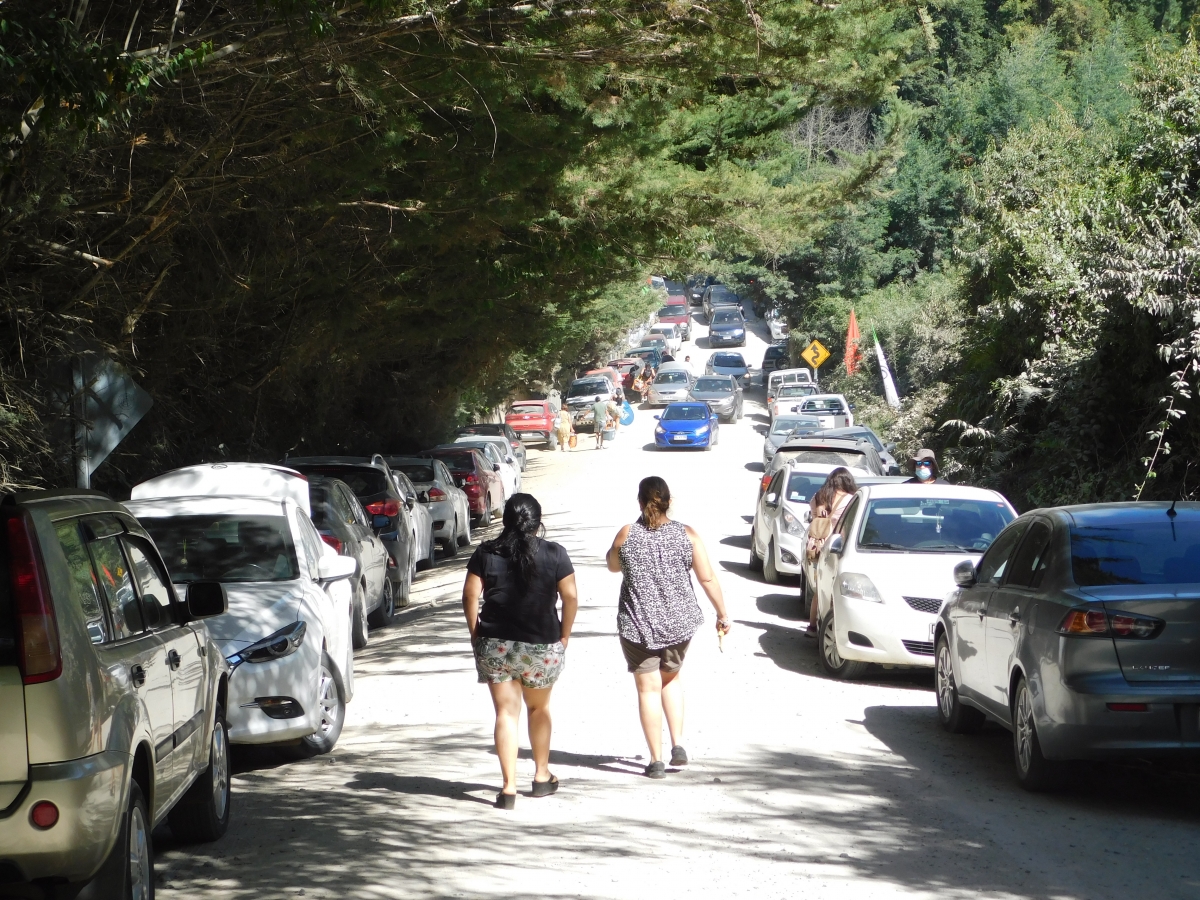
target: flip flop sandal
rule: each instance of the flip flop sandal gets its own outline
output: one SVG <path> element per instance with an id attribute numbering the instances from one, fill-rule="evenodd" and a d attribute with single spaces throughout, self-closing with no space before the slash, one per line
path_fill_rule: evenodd
<path id="1" fill-rule="evenodd" d="M 515 807 L 516 795 L 499 792 L 496 797 L 494 805 L 496 809 L 513 810 Z"/>
<path id="2" fill-rule="evenodd" d="M 533 781 L 531 797 L 542 797 L 552 795 L 558 790 L 559 784 L 557 777 L 552 775 L 548 781 L 544 782 Z"/>

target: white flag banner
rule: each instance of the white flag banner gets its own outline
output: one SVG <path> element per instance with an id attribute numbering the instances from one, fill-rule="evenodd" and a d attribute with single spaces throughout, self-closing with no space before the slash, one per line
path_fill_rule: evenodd
<path id="1" fill-rule="evenodd" d="M 899 409 L 901 405 L 896 387 L 882 347 L 878 340 L 877 335 L 872 334 L 875 338 L 875 348 L 883 382 L 885 397 L 888 404 L 893 408 Z"/>

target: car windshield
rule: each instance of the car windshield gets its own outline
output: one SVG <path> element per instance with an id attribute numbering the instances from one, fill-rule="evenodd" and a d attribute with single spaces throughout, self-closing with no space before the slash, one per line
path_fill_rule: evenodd
<path id="1" fill-rule="evenodd" d="M 823 398 L 810 400 L 805 402 L 802 408 L 802 412 L 833 414 L 839 415 L 845 412 L 844 408 L 840 400 L 833 398 Z"/>
<path id="2" fill-rule="evenodd" d="M 654 350 L 636 350 L 630 352 L 630 356 L 636 358 L 643 360 L 643 361 L 652 359 L 656 354 Z"/>
<path id="3" fill-rule="evenodd" d="M 818 475 L 794 473 L 789 477 L 786 500 L 801 503 L 810 501 L 812 497 L 828 478 L 824 475 Z"/>
<path id="4" fill-rule="evenodd" d="M 608 381 L 603 379 L 596 379 L 572 384 L 569 390 L 568 397 L 576 397 L 607 393 L 610 388 Z"/>
<path id="5" fill-rule="evenodd" d="M 1111 525 L 1075 526 L 1071 532 L 1073 579 L 1080 586 L 1135 584 L 1200 584 L 1200 519 L 1181 515 L 1172 521 L 1164 514 L 1162 522 L 1147 522 L 1143 519 Z"/>
<path id="6" fill-rule="evenodd" d="M 688 315 L 687 308 L 681 305 L 670 305 L 660 309 L 657 314 L 659 318 L 668 318 L 683 317 Z"/>
<path id="7" fill-rule="evenodd" d="M 693 390 L 698 393 L 733 393 L 734 389 L 733 383 L 727 378 L 701 378 L 696 383 Z"/>
<path id="8" fill-rule="evenodd" d="M 734 353 L 718 353 L 713 355 L 712 360 L 712 364 L 718 367 L 741 368 L 746 368 L 746 364 L 744 359 L 740 354 Z"/>
<path id="9" fill-rule="evenodd" d="M 966 499 L 889 498 L 869 501 L 859 536 L 860 548 L 933 552 L 962 552 L 983 553 L 995 537 L 1014 516 L 1003 502 Z"/>
<path id="10" fill-rule="evenodd" d="M 474 454 L 467 452 L 445 451 L 434 451 L 431 455 L 440 460 L 454 473 L 470 473 L 475 471 L 476 464 Z"/>
<path id="11" fill-rule="evenodd" d="M 511 414 L 524 415 L 535 414 L 540 415 L 545 412 L 545 408 L 540 404 L 514 404 L 511 408 Z"/>
<path id="12" fill-rule="evenodd" d="M 661 417 L 663 421 L 697 421 L 706 420 L 709 416 L 708 410 L 704 406 L 692 405 L 686 406 L 668 406 L 664 411 Z"/>
<path id="13" fill-rule="evenodd" d="M 870 464 L 865 454 L 845 450 L 804 449 L 798 450 L 783 451 L 782 461 L 793 460 L 798 463 L 805 464 L 840 466 L 867 471 L 870 471 Z"/>
<path id="14" fill-rule="evenodd" d="M 819 429 L 820 425 L 819 420 L 810 417 L 780 416 L 775 419 L 771 429 L 771 434 L 786 434 L 796 429 L 807 428 Z"/>
<path id="15" fill-rule="evenodd" d="M 798 384 L 786 384 L 780 387 L 777 396 L 781 398 L 791 398 L 808 396 L 815 390 L 810 386 Z M 810 409 L 808 404 L 805 404 L 804 411 L 809 412 L 815 411 Z"/>
<path id="16" fill-rule="evenodd" d="M 140 520 L 159 548 L 175 583 L 198 581 L 218 581 L 228 583 L 287 581 L 297 579 L 299 570 L 295 548 L 286 516 L 222 515 L 205 516 L 145 517 Z"/>
<path id="17" fill-rule="evenodd" d="M 387 477 L 384 472 L 373 467 L 361 466 L 306 466 L 302 469 L 305 473 L 320 474 L 339 479 L 346 483 L 359 498 L 387 492 Z"/>
<path id="18" fill-rule="evenodd" d="M 764 359 L 775 358 L 780 358 L 787 355 L 787 348 L 779 346 L 772 346 L 767 348 L 764 355 Z"/>
<path id="19" fill-rule="evenodd" d="M 686 373 L 679 371 L 667 371 L 659 374 L 655 379 L 655 385 L 670 384 L 687 384 L 688 380 Z"/>
<path id="20" fill-rule="evenodd" d="M 712 324 L 716 325 L 733 324 L 742 324 L 743 321 L 739 313 L 733 310 L 720 310 L 715 312 L 712 318 Z"/>
<path id="21" fill-rule="evenodd" d="M 420 483 L 433 482 L 436 478 L 433 467 L 428 465 L 412 464 L 405 464 L 393 467 L 406 475 L 413 483 Z"/>

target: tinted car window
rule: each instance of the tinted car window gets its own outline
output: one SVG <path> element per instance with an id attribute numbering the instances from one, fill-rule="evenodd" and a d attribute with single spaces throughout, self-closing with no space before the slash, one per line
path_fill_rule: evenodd
<path id="1" fill-rule="evenodd" d="M 806 401 L 803 406 L 801 411 L 811 413 L 822 413 L 843 414 L 845 410 L 840 400 L 833 398 L 827 398 L 825 399 L 814 399 Z M 787 390 L 797 390 L 797 388 L 788 388 Z"/>
<path id="2" fill-rule="evenodd" d="M 655 380 L 654 384 L 687 384 L 689 380 L 686 373 L 678 371 L 667 371 L 659 374 Z"/>
<path id="3" fill-rule="evenodd" d="M 127 537 L 125 541 L 126 549 L 138 585 L 145 622 L 152 628 L 159 628 L 174 624 L 171 604 L 174 598 L 173 588 L 168 585 L 165 578 L 153 560 L 151 552 L 137 538 Z"/>
<path id="4" fill-rule="evenodd" d="M 114 535 L 91 542 L 89 546 L 102 592 L 113 624 L 115 640 L 131 637 L 144 631 L 145 625 L 126 559 L 118 537 Z"/>
<path id="5" fill-rule="evenodd" d="M 772 425 L 771 434 L 786 434 L 798 428 L 805 428 L 820 429 L 820 423 L 818 419 L 809 417 L 780 416 L 775 419 Z"/>
<path id="6" fill-rule="evenodd" d="M 722 310 L 714 313 L 712 320 L 712 324 L 716 325 L 733 324 L 742 324 L 743 321 L 740 315 L 735 311 L 730 311 Z"/>
<path id="7" fill-rule="evenodd" d="M 330 499 L 335 513 L 340 521 L 345 524 L 350 525 L 356 524 L 356 521 L 353 509 L 347 499 L 345 491 L 338 486 L 334 485 L 331 492 Z"/>
<path id="8" fill-rule="evenodd" d="M 746 367 L 745 360 L 740 354 L 726 353 L 718 353 L 713 355 L 712 362 L 714 366 L 727 367 L 742 368 Z"/>
<path id="9" fill-rule="evenodd" d="M 733 393 L 734 389 L 733 383 L 728 378 L 701 378 L 696 383 L 694 387 L 694 392 L 723 393 Z"/>
<path id="10" fill-rule="evenodd" d="M 467 473 L 474 472 L 476 468 L 475 458 L 473 454 L 469 452 L 458 452 L 450 451 L 436 453 L 438 459 L 442 460 L 452 471 L 460 473 Z"/>
<path id="11" fill-rule="evenodd" d="M 93 644 L 100 644 L 110 639 L 108 624 L 103 611 L 99 590 L 91 560 L 80 533 L 78 519 L 55 523 L 55 530 L 67 561 L 69 574 L 73 585 L 74 598 L 82 611 L 88 635 Z"/>
<path id="12" fill-rule="evenodd" d="M 1160 522 L 1142 520 L 1100 525 L 1075 525 L 1071 531 L 1072 565 L 1075 582 L 1081 586 L 1096 586 L 1110 584 L 1161 584 L 1200 583 L 1200 520 L 1185 511 L 1172 521 L 1164 514 Z"/>
<path id="13" fill-rule="evenodd" d="M 1002 580 L 1006 570 L 1008 561 L 1027 527 L 1027 523 L 1022 523 L 1001 533 L 984 555 L 979 565 L 977 578 L 980 584 L 985 583 L 997 584 Z"/>
<path id="14" fill-rule="evenodd" d="M 668 406 L 660 418 L 665 421 L 701 421 L 709 418 L 709 414 L 707 409 L 699 406 Z"/>
<path id="15" fill-rule="evenodd" d="M 787 499 L 792 502 L 808 502 L 826 480 L 826 476 L 795 473 L 790 476 L 788 483 Z"/>
<path id="16" fill-rule="evenodd" d="M 415 483 L 425 483 L 434 481 L 435 477 L 433 465 L 426 465 L 407 464 L 395 467 L 402 472 Z"/>
<path id="17" fill-rule="evenodd" d="M 317 467 L 305 466 L 302 471 L 324 475 L 344 481 L 359 497 L 376 495 L 388 491 L 387 478 L 384 472 L 377 468 L 365 466 L 321 466 Z"/>
<path id="18" fill-rule="evenodd" d="M 296 509 L 295 514 L 298 528 L 307 564 L 308 576 L 313 579 L 319 578 L 318 561 L 324 553 L 324 543 L 309 519 L 302 510 Z"/>
<path id="19" fill-rule="evenodd" d="M 1051 528 L 1045 521 L 1034 521 L 1030 526 L 1024 539 L 1017 551 L 1009 568 L 1005 583 L 1010 585 L 1032 587 L 1037 587 L 1045 570 L 1046 557 L 1051 538 Z"/>
<path id="20" fill-rule="evenodd" d="M 510 411 L 514 414 L 523 415 L 544 415 L 546 411 L 544 407 L 540 404 L 513 404 Z"/>
<path id="21" fill-rule="evenodd" d="M 568 395 L 570 397 L 587 396 L 597 394 L 603 394 L 608 393 L 611 389 L 610 383 L 605 379 L 597 379 L 584 382 L 578 382 L 571 385 Z"/>
<path id="22" fill-rule="evenodd" d="M 456 433 L 463 435 L 469 434 L 490 435 L 498 435 L 502 436 L 505 434 L 504 425 L 496 423 L 478 423 L 458 428 Z"/>
<path id="23" fill-rule="evenodd" d="M 228 583 L 295 580 L 299 575 L 296 551 L 287 520 L 284 516 L 208 515 L 142 519 L 141 523 L 152 536 L 167 562 L 174 583 L 185 583 L 198 580 L 214 580 Z"/>
<path id="24" fill-rule="evenodd" d="M 1001 502 L 958 499 L 887 498 L 869 501 L 859 541 L 861 547 L 894 550 L 920 550 L 934 552 L 984 551 L 1013 516 Z"/>

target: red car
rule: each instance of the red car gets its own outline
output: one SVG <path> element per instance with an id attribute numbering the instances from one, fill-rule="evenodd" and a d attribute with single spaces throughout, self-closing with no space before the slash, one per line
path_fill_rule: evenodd
<path id="1" fill-rule="evenodd" d="M 498 465 L 490 465 L 481 452 L 471 448 L 458 449 L 450 447 L 428 450 L 419 456 L 439 459 L 449 470 L 456 483 L 467 495 L 470 513 L 476 523 L 482 527 L 490 526 L 493 514 L 502 515 L 505 499 L 503 484 L 500 477 Z"/>
<path id="2" fill-rule="evenodd" d="M 556 425 L 556 417 L 549 402 L 544 400 L 520 400 L 513 402 L 505 417 L 505 423 L 523 440 L 531 439 L 543 440 L 550 446 Z"/>
<path id="3" fill-rule="evenodd" d="M 657 316 L 659 323 L 666 324 L 675 324 L 679 327 L 683 341 L 690 340 L 691 334 L 691 317 L 690 310 L 685 297 L 670 297 L 667 305 L 659 309 Z"/>

